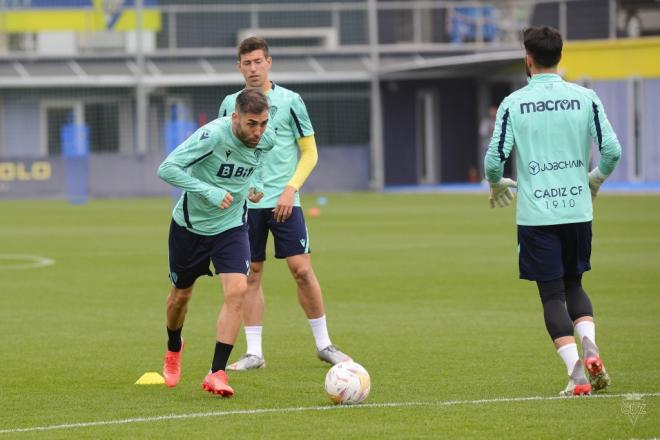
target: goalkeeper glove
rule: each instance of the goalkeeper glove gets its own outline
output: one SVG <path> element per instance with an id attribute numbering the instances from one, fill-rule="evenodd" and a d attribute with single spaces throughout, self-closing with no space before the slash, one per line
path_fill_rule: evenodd
<path id="1" fill-rule="evenodd" d="M 596 198 L 598 192 L 600 187 L 607 177 L 601 173 L 598 167 L 596 167 L 588 174 L 589 186 L 591 193 L 592 199 Z"/>
<path id="2" fill-rule="evenodd" d="M 499 182 L 495 183 L 490 182 L 490 194 L 489 201 L 492 209 L 496 204 L 500 207 L 504 207 L 510 204 L 514 197 L 512 192 L 510 188 L 517 188 L 517 182 L 511 179 L 507 178 L 502 178 Z"/>

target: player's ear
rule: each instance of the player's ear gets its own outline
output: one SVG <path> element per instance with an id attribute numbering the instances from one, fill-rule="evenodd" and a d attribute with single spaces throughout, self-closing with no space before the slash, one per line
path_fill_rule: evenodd
<path id="1" fill-rule="evenodd" d="M 232 122 L 238 122 L 239 118 L 238 112 L 234 111 L 231 116 L 232 120 Z"/>

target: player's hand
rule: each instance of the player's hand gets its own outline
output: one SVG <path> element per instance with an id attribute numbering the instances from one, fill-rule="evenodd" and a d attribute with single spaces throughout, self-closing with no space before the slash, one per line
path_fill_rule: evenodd
<path id="1" fill-rule="evenodd" d="M 229 207 L 233 201 L 233 197 L 228 191 L 220 205 L 220 209 L 223 210 Z"/>
<path id="2" fill-rule="evenodd" d="M 264 194 L 263 192 L 255 192 L 255 188 L 250 188 L 248 194 L 248 199 L 250 202 L 257 203 L 263 198 Z"/>
<path id="3" fill-rule="evenodd" d="M 273 210 L 274 214 L 274 217 L 277 222 L 283 222 L 287 220 L 291 215 L 293 211 L 293 207 L 294 203 L 296 190 L 293 186 L 287 185 L 278 200 L 276 206 Z"/>
<path id="4" fill-rule="evenodd" d="M 492 209 L 496 206 L 503 207 L 508 206 L 514 198 L 511 188 L 517 188 L 517 182 L 508 178 L 502 178 L 498 183 L 490 183 L 490 193 L 489 202 Z"/>
<path id="5" fill-rule="evenodd" d="M 596 197 L 600 187 L 607 177 L 601 173 L 598 167 L 596 167 L 588 174 L 589 186 L 591 193 L 592 200 Z"/>

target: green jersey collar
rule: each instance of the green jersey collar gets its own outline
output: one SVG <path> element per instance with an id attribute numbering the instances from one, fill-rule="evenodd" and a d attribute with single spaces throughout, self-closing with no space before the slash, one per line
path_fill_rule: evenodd
<path id="1" fill-rule="evenodd" d="M 541 74 L 537 74 L 533 75 L 530 81 L 530 83 L 536 83 L 543 82 L 541 83 L 550 82 L 554 82 L 563 81 L 563 80 L 560 75 L 556 74 L 547 73 L 543 73 Z"/>

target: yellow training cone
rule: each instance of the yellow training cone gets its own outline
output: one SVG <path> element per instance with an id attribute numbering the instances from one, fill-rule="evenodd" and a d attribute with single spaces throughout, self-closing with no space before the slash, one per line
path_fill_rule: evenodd
<path id="1" fill-rule="evenodd" d="M 145 385 L 164 384 L 164 379 L 159 373 L 155 372 L 145 372 L 134 384 L 141 385 Z"/>

